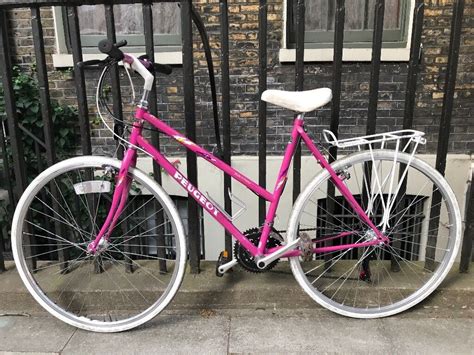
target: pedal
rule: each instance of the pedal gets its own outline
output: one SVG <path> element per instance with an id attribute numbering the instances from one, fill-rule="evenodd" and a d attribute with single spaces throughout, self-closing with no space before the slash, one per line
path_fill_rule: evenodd
<path id="1" fill-rule="evenodd" d="M 219 269 L 221 266 L 229 262 L 229 254 L 227 250 L 225 250 L 221 252 L 216 263 L 216 276 L 221 277 L 225 276 L 224 275 L 224 272 L 220 272 Z"/>
<path id="2" fill-rule="evenodd" d="M 300 241 L 300 248 L 302 252 L 302 255 L 303 261 L 311 261 L 313 258 L 313 243 L 310 236 L 306 233 L 302 232 L 304 233 L 299 233 Z"/>

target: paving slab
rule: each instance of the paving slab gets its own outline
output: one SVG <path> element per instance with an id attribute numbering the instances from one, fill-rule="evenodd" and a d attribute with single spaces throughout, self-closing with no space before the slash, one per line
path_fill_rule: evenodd
<path id="1" fill-rule="evenodd" d="M 48 353 L 58 353 L 64 348 L 76 329 L 61 322 L 51 317 L 6 316 L 0 317 L 0 351 L 23 352 Z"/>
<path id="2" fill-rule="evenodd" d="M 277 315 L 269 317 L 233 317 L 231 323 L 231 331 L 229 353 L 265 353 L 272 354 L 279 353 L 283 354 L 292 353 L 370 353 L 376 351 L 380 353 L 390 353 L 392 347 L 385 341 L 382 331 L 380 321 L 376 320 L 361 321 L 350 319 L 333 318 L 281 317 Z"/>
<path id="3" fill-rule="evenodd" d="M 145 354 L 149 353 L 158 354 L 189 354 L 193 353 L 206 354 L 227 354 L 230 322 L 230 318 L 226 316 L 184 316 L 174 315 L 172 316 L 160 316 L 143 326 L 127 332 L 115 334 L 106 334 L 92 333 L 79 330 L 74 334 L 61 354 Z"/>
<path id="4" fill-rule="evenodd" d="M 229 352 L 233 354 L 246 353 L 287 354 L 291 353 L 340 354 L 369 354 L 373 353 L 410 354 L 472 354 L 474 333 L 474 321 L 470 319 L 396 319 L 392 318 L 372 320 L 362 320 L 335 318 L 316 318 L 283 316 L 274 315 L 262 317 L 232 317 L 231 324 Z"/>
<path id="5" fill-rule="evenodd" d="M 143 326 L 131 331 L 115 334 L 91 333 L 74 329 L 50 317 L 20 317 L 6 316 L 0 317 L 0 354 L 165 354 L 291 354 L 295 353 L 330 354 L 373 354 L 377 353 L 400 354 L 471 354 L 474 346 L 474 321 L 472 317 L 462 318 L 432 318 L 425 313 L 411 318 L 397 316 L 374 320 L 360 320 L 345 318 L 311 310 L 300 309 L 292 310 L 244 310 L 229 309 L 225 310 L 187 311 L 169 311 Z"/>
<path id="6" fill-rule="evenodd" d="M 384 335 L 388 338 L 392 348 L 391 353 L 400 354 L 473 354 L 474 344 L 474 319 L 428 319 L 424 318 L 418 319 L 407 319 L 387 318 L 381 323 Z"/>

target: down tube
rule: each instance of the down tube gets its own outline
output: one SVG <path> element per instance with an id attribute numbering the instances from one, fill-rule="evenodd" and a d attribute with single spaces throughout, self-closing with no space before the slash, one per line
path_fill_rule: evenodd
<path id="1" fill-rule="evenodd" d="M 218 210 L 214 204 L 210 201 L 195 187 L 191 184 L 181 172 L 177 169 L 157 150 L 147 141 L 143 137 L 139 136 L 137 140 L 138 145 L 143 148 L 149 153 L 150 153 L 158 164 L 165 169 L 168 174 L 184 189 L 188 192 L 188 195 L 195 199 L 198 204 L 200 205 L 218 222 L 242 244 L 253 256 L 257 255 L 257 247 L 250 242 L 232 223 L 229 219 Z"/>

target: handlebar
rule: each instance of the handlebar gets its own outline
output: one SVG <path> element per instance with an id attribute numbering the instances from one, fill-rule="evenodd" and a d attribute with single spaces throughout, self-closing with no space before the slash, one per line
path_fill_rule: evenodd
<path id="1" fill-rule="evenodd" d="M 107 39 L 104 39 L 99 42 L 98 47 L 99 51 L 118 61 L 122 60 L 124 58 L 124 54 L 119 48 L 127 45 L 127 41 L 123 40 L 115 44 L 111 41 Z"/>
<path id="2" fill-rule="evenodd" d="M 172 72 L 172 67 L 168 65 L 158 64 L 160 63 L 154 63 L 154 68 L 156 71 L 166 75 L 170 75 Z"/>
<path id="3" fill-rule="evenodd" d="M 146 55 L 138 57 L 138 58 L 130 54 L 123 53 L 119 48 L 127 45 L 127 41 L 123 40 L 115 44 L 111 41 L 107 39 L 99 41 L 98 48 L 102 53 L 107 54 L 107 58 L 103 60 L 91 60 L 77 63 L 78 67 L 100 65 L 104 65 L 108 66 L 117 62 L 122 61 L 126 69 L 131 69 L 139 74 L 145 81 L 144 86 L 144 90 L 151 91 L 154 81 L 153 68 L 158 72 L 168 75 L 171 74 L 172 70 L 171 66 L 154 63 L 147 58 Z"/>
<path id="4" fill-rule="evenodd" d="M 111 58 L 120 61 L 125 59 L 125 61 L 130 58 L 136 59 L 142 64 L 149 70 L 151 69 L 151 65 L 153 65 L 154 69 L 158 72 L 168 75 L 172 73 L 172 66 L 155 63 L 151 63 L 146 56 L 142 56 L 138 58 L 134 58 L 129 55 L 124 54 L 119 48 L 127 45 L 127 41 L 123 40 L 115 44 L 111 41 L 107 39 L 99 41 L 98 48 L 102 53 L 107 54 Z M 99 62 L 87 61 L 91 64 L 86 64 L 86 62 L 82 65 L 93 65 L 100 64 Z"/>

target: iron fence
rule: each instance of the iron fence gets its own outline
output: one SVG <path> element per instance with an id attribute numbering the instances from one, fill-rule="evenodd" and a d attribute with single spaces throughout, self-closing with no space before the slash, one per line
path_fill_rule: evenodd
<path id="1" fill-rule="evenodd" d="M 154 47 L 152 4 L 159 2 L 179 2 L 181 9 L 182 54 L 185 133 L 192 140 L 196 140 L 196 112 L 193 61 L 192 0 L 135 1 L 131 0 L 108 1 L 102 0 L 19 0 L 0 0 L 0 74 L 2 78 L 7 121 L 8 141 L 13 155 L 13 167 L 8 166 L 8 159 L 3 159 L 6 175 L 12 169 L 15 182 L 15 191 L 9 186 L 10 198 L 15 202 L 27 185 L 23 155 L 22 138 L 23 132 L 19 121 L 13 92 L 11 50 L 8 38 L 9 30 L 5 11 L 16 8 L 31 8 L 31 29 L 33 37 L 42 116 L 44 125 L 44 141 L 39 141 L 37 147 L 46 151 L 47 165 L 53 164 L 57 159 L 54 144 L 52 114 L 41 14 L 40 9 L 47 6 L 66 6 L 67 19 L 70 32 L 70 43 L 74 64 L 82 61 L 82 50 L 77 5 L 104 5 L 105 9 L 107 37 L 115 42 L 116 36 L 113 5 L 142 3 L 145 46 L 147 55 L 153 59 Z M 461 30 L 465 0 L 454 0 L 453 5 L 447 69 L 445 78 L 443 105 L 439 129 L 436 163 L 436 169 L 444 174 L 446 165 L 461 35 Z M 223 142 L 223 160 L 230 164 L 231 152 L 230 115 L 231 92 L 229 78 L 229 8 L 227 0 L 220 0 L 219 5 L 221 93 L 221 114 Z M 403 129 L 412 128 L 418 77 L 420 70 L 421 43 L 425 4 L 423 0 L 416 0 L 414 9 L 403 121 Z M 375 0 L 375 8 L 366 132 L 370 134 L 375 133 L 377 122 L 377 110 L 384 22 L 385 0 Z M 332 75 L 332 88 L 333 94 L 330 127 L 337 137 L 340 117 L 345 15 L 345 0 L 335 0 Z M 76 65 L 73 70 L 76 91 L 82 154 L 91 154 L 91 138 L 84 69 Z M 260 95 L 266 89 L 268 65 L 267 50 L 268 26 L 267 21 L 268 0 L 259 0 L 258 26 L 259 64 L 258 89 Z M 296 90 L 303 90 L 304 70 L 305 0 L 291 0 L 296 2 L 296 35 L 295 42 L 296 54 L 294 82 Z M 192 198 L 188 200 L 189 255 L 192 272 L 199 272 L 201 230 L 198 205 Z M 267 112 L 266 103 L 260 99 L 258 119 L 258 146 L 259 182 L 262 187 L 266 186 L 267 132 Z M 463 245 L 462 259 L 463 271 L 467 270 L 472 249 L 473 198 L 471 189 L 467 218 L 469 218 Z M 123 114 L 122 109 L 118 67 L 112 70 L 112 87 L 113 109 L 115 116 L 121 118 Z M 301 149 L 297 149 L 293 166 L 293 199 L 298 196 L 301 186 Z M 196 155 L 188 150 L 186 158 L 188 179 L 196 187 L 198 173 Z M 150 94 L 150 110 L 153 115 L 157 113 L 156 87 Z M 265 201 L 261 198 L 259 202 L 259 220 L 263 222 L 266 210 Z M 2 235 L 0 242 L 0 272 L 3 268 L 3 250 L 6 236 Z M 161 183 L 161 172 L 156 163 L 153 168 L 155 180 Z M 228 194 L 224 193 L 226 211 L 231 214 L 231 203 Z M 231 187 L 230 176 L 224 175 L 224 192 Z M 153 133 L 152 140 L 157 147 L 160 143 L 158 133 Z M 331 161 L 337 157 L 337 147 L 331 147 Z M 231 237 L 226 235 L 226 249 L 231 251 Z M 119 134 L 124 128 L 118 123 L 115 128 Z M 6 147 L 2 138 L 2 151 L 4 156 Z M 328 190 L 329 196 L 333 195 L 335 191 Z M 335 207 L 327 205 L 328 212 Z M 118 151 L 119 159 L 124 151 Z"/>

